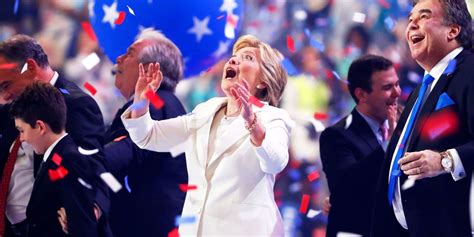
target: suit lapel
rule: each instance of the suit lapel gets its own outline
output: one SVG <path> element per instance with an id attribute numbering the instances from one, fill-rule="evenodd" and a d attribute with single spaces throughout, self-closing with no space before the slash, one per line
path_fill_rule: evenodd
<path id="1" fill-rule="evenodd" d="M 353 118 L 353 122 L 351 127 L 354 129 L 356 135 L 360 137 L 363 142 L 364 143 L 372 149 L 369 150 L 374 150 L 380 145 L 376 137 L 369 125 L 356 109 L 355 108 L 352 112 Z"/>

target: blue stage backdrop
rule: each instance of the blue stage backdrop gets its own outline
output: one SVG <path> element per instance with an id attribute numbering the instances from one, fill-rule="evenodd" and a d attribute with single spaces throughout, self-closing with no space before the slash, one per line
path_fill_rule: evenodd
<path id="1" fill-rule="evenodd" d="M 152 27 L 162 32 L 180 48 L 185 62 L 185 76 L 189 77 L 206 70 L 221 58 L 226 52 L 230 52 L 237 35 L 238 29 L 241 24 L 243 8 L 243 0 L 114 0 L 89 0 L 89 7 L 90 21 L 98 39 L 100 46 L 111 61 L 115 62 L 117 57 L 125 52 L 128 46 L 133 42 L 136 35 L 144 28 Z M 121 11 L 125 12 L 125 18 L 122 24 L 115 24 Z M 230 15 L 232 20 L 227 20 Z"/>

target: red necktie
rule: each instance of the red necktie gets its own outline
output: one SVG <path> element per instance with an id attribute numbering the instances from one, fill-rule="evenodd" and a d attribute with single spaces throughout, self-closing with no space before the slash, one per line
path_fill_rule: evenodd
<path id="1" fill-rule="evenodd" d="M 20 137 L 18 136 L 15 141 L 12 149 L 9 155 L 4 168 L 1 182 L 0 187 L 0 236 L 3 237 L 5 232 L 5 210 L 8 194 L 11 177 L 17 157 L 18 151 L 21 144 Z"/>

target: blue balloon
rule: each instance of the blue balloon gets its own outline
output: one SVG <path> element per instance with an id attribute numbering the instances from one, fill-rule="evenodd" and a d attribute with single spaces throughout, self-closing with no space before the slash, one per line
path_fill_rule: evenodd
<path id="1" fill-rule="evenodd" d="M 185 76 L 190 77 L 208 69 L 231 50 L 235 38 L 231 38 L 234 33 L 236 38 L 242 17 L 243 0 L 208 0 L 190 1 L 168 0 L 90 0 L 89 8 L 90 21 L 102 49 L 110 60 L 114 62 L 118 56 L 126 52 L 127 47 L 134 42 L 136 35 L 144 28 L 152 27 L 162 32 L 178 46 L 182 53 L 185 63 Z M 122 10 L 125 14 L 125 20 L 120 24 L 114 24 Z M 237 25 L 231 26 L 236 21 L 227 20 L 228 14 L 233 19 L 237 19 Z M 226 33 L 226 23 L 228 28 Z"/>

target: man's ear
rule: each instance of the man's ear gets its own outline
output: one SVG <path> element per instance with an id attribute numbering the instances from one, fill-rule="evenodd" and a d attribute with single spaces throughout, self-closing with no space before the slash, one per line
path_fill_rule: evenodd
<path id="1" fill-rule="evenodd" d="M 23 74 L 32 75 L 36 75 L 38 70 L 39 70 L 39 67 L 35 60 L 28 58 L 25 63 L 26 64 L 22 66 L 22 70 L 26 69 L 26 71 L 23 71 L 22 75 Z"/>
<path id="2" fill-rule="evenodd" d="M 367 99 L 367 92 L 363 90 L 364 89 L 357 87 L 359 88 L 355 88 L 354 93 L 356 97 L 359 101 L 360 102 L 365 102 Z"/>
<path id="3" fill-rule="evenodd" d="M 47 130 L 48 128 L 48 125 L 41 120 L 37 120 L 35 124 L 35 129 L 39 129 L 39 130 L 42 136 Z"/>
<path id="4" fill-rule="evenodd" d="M 449 41 L 453 40 L 459 35 L 461 30 L 461 26 L 454 24 L 453 23 L 450 27 L 450 31 L 448 32 L 448 36 L 447 36 Z"/>

